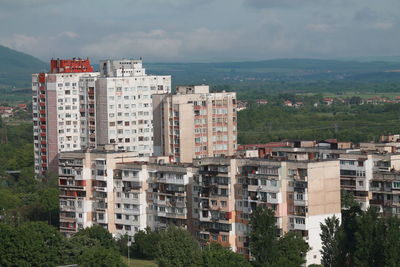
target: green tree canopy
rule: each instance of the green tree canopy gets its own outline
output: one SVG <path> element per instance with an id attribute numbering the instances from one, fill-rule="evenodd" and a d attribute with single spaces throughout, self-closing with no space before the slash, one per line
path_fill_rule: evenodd
<path id="1" fill-rule="evenodd" d="M 203 266 L 212 267 L 251 267 L 250 262 L 241 255 L 232 251 L 228 248 L 226 248 L 217 243 L 213 242 L 209 245 L 204 247 L 202 251 L 203 262 Z"/>
<path id="2" fill-rule="evenodd" d="M 302 237 L 292 232 L 286 233 L 283 237 L 279 238 L 276 223 L 275 215 L 273 211 L 264 206 L 258 206 L 252 215 L 250 222 L 251 227 L 250 240 L 250 254 L 254 257 L 253 266 L 288 266 L 290 267 L 301 266 L 306 262 L 305 257 L 309 247 Z"/>
<path id="3" fill-rule="evenodd" d="M 78 257 L 78 262 L 79 266 L 86 267 L 125 267 L 126 265 L 124 264 L 120 255 L 116 250 L 97 246 L 89 248 L 84 251 L 82 255 Z"/>
<path id="4" fill-rule="evenodd" d="M 165 231 L 161 232 L 161 237 L 158 243 L 157 261 L 160 267 L 181 267 L 196 266 L 201 264 L 201 252 L 200 247 L 197 241 L 191 235 L 187 230 L 171 225 Z"/>
<path id="5" fill-rule="evenodd" d="M 80 230 L 75 236 L 78 237 L 86 236 L 87 237 L 98 241 L 100 246 L 109 249 L 116 249 L 116 242 L 111 233 L 106 229 L 99 225 L 96 225 L 91 227 Z"/>

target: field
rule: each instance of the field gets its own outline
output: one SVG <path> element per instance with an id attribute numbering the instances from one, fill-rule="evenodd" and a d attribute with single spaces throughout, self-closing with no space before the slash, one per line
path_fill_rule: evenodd
<path id="1" fill-rule="evenodd" d="M 130 267 L 156 267 L 158 266 L 154 261 L 148 260 L 130 259 L 128 261 L 128 258 L 127 257 L 123 257 L 123 259 L 124 263 L 128 265 Z"/>

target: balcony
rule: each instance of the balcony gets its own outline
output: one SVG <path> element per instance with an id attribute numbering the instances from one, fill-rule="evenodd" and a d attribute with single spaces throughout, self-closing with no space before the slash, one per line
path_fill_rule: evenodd
<path id="1" fill-rule="evenodd" d="M 368 201 L 370 202 L 369 203 L 373 205 L 384 205 L 384 200 L 372 199 Z"/>
<path id="2" fill-rule="evenodd" d="M 75 211 L 76 209 L 76 207 L 74 206 L 60 205 L 60 211 Z"/>
<path id="3" fill-rule="evenodd" d="M 306 223 L 306 218 L 304 217 L 295 217 L 294 220 L 293 227 L 294 225 L 294 230 L 307 230 Z M 305 223 L 300 223 L 300 221 L 304 222 Z"/>
<path id="4" fill-rule="evenodd" d="M 61 215 L 60 216 L 60 222 L 75 222 L 76 220 L 76 218 L 74 217 L 69 217 Z"/>
<path id="5" fill-rule="evenodd" d="M 211 217 L 209 213 L 207 217 L 204 217 L 201 211 L 200 212 L 199 220 L 205 222 L 210 222 L 211 221 Z"/>
<path id="6" fill-rule="evenodd" d="M 107 177 L 103 175 L 96 175 L 95 178 L 97 181 L 107 181 Z"/>
<path id="7" fill-rule="evenodd" d="M 169 213 L 168 213 L 167 212 L 165 217 L 170 218 L 183 219 L 187 219 L 187 218 L 186 214 Z"/>
<path id="8" fill-rule="evenodd" d="M 140 209 L 138 208 L 133 209 L 129 209 L 123 208 L 123 212 L 130 215 L 140 215 Z"/>
<path id="9" fill-rule="evenodd" d="M 107 192 L 107 188 L 106 187 L 94 186 L 93 185 L 93 189 L 94 191 L 103 192 Z"/>

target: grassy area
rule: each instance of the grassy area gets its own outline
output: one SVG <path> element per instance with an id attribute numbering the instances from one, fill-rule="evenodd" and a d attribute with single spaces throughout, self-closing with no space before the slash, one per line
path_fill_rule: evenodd
<path id="1" fill-rule="evenodd" d="M 124 263 L 128 265 L 130 267 L 157 267 L 158 265 L 153 261 L 149 260 L 145 260 L 133 259 L 131 257 L 128 264 L 128 259 L 127 257 L 123 257 L 123 259 Z"/>
<path id="2" fill-rule="evenodd" d="M 326 97 L 334 97 L 346 98 L 355 96 L 363 98 L 371 98 L 376 96 L 383 97 L 387 97 L 391 99 L 393 99 L 397 96 L 400 96 L 400 93 L 394 92 L 375 92 L 377 93 L 369 92 L 350 92 L 352 91 L 344 93 L 339 94 L 329 93 L 323 93 L 323 96 Z"/>

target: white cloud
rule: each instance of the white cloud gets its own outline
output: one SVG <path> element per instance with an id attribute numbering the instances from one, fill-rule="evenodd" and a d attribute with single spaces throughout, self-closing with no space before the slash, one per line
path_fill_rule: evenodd
<path id="1" fill-rule="evenodd" d="M 375 23 L 371 26 L 375 29 L 382 30 L 387 30 L 393 28 L 393 23 L 389 22 L 376 22 L 378 23 Z"/>
<path id="2" fill-rule="evenodd" d="M 180 40 L 169 37 L 166 31 L 156 29 L 149 32 L 133 32 L 113 34 L 104 37 L 98 41 L 83 45 L 81 49 L 82 53 L 91 56 L 99 58 L 110 57 L 136 57 L 140 56 L 147 57 L 147 56 L 167 59 L 172 59 L 179 56 L 182 43 Z"/>
<path id="3" fill-rule="evenodd" d="M 332 26 L 325 24 L 307 24 L 306 27 L 309 30 L 316 32 L 329 32 L 333 31 L 333 30 Z"/>
<path id="4" fill-rule="evenodd" d="M 75 38 L 79 37 L 79 34 L 75 33 L 77 32 L 66 31 L 59 34 L 60 37 L 67 37 L 72 39 L 76 39 Z"/>
<path id="5" fill-rule="evenodd" d="M 163 30 L 157 29 L 146 32 L 132 32 L 116 34 L 112 34 L 104 37 L 101 40 L 84 45 L 81 50 L 83 54 L 93 57 L 136 57 L 141 56 L 149 58 L 153 60 L 184 60 L 190 57 L 200 57 L 205 55 L 209 57 L 218 53 L 224 53 L 233 49 L 238 43 L 240 37 L 240 33 L 224 32 L 215 31 L 205 28 L 201 28 L 188 32 L 168 32 Z"/>
<path id="6" fill-rule="evenodd" d="M 21 34 L 14 34 L 14 35 L 3 38 L 0 39 L 0 43 L 6 46 L 16 50 L 21 51 L 28 53 L 34 54 L 37 50 L 39 47 L 40 39 L 35 37 L 30 36 Z"/>

